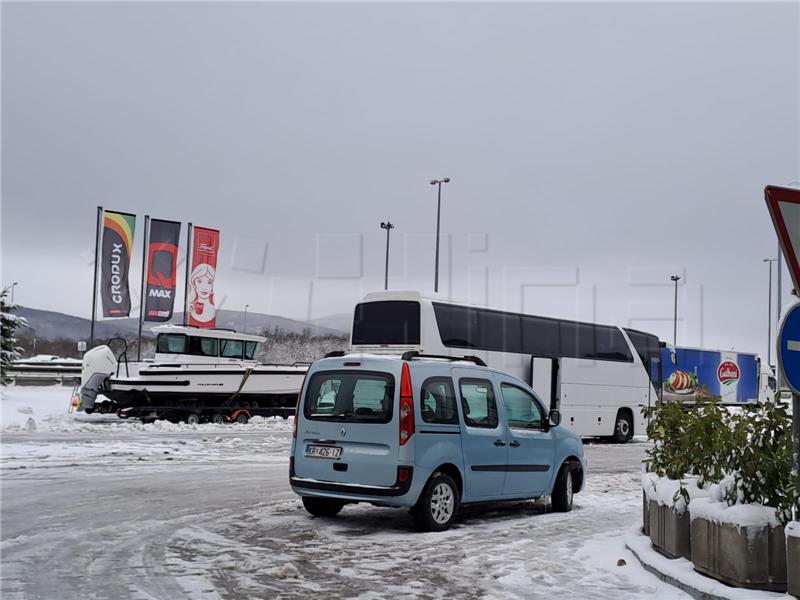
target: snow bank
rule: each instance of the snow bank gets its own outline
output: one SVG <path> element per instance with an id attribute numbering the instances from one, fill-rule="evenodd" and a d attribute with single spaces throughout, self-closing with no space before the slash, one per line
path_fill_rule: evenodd
<path id="1" fill-rule="evenodd" d="M 686 511 L 686 501 L 680 492 L 681 486 L 688 492 L 689 500 L 692 501 L 697 498 L 706 498 L 709 494 L 709 488 L 699 488 L 696 477 L 688 477 L 681 480 L 674 480 L 658 476 L 653 473 L 643 473 L 642 478 L 642 485 L 647 498 L 663 506 L 672 507 L 679 515 Z"/>
<path id="2" fill-rule="evenodd" d="M 749 504 L 738 504 L 730 506 L 725 502 L 716 502 L 711 498 L 698 498 L 689 504 L 690 519 L 704 518 L 709 521 L 721 524 L 725 523 L 734 525 L 738 528 L 745 527 L 759 529 L 766 527 L 780 526 L 780 522 L 777 517 L 774 508 L 768 506 Z"/>
<path id="3" fill-rule="evenodd" d="M 10 386 L 0 389 L 0 430 L 7 432 L 41 431 L 67 433 L 100 433 L 126 431 L 135 431 L 177 433 L 192 431 L 205 432 L 258 431 L 289 431 L 293 429 L 293 419 L 253 417 L 246 425 L 232 423 L 219 425 L 208 423 L 193 425 L 158 420 L 153 423 L 144 424 L 138 419 L 123 420 L 112 414 L 88 414 L 81 412 L 68 412 L 71 396 L 71 388 L 59 386 Z"/>
<path id="4" fill-rule="evenodd" d="M 789 537 L 800 538 L 800 522 L 796 521 L 791 521 L 786 525 L 785 532 L 786 536 Z"/>
<path id="5" fill-rule="evenodd" d="M 67 416 L 71 397 L 71 388 L 60 386 L 8 386 L 0 389 L 0 425 L 3 430 L 10 429 L 24 429 L 30 418 L 37 423 L 49 418 Z"/>

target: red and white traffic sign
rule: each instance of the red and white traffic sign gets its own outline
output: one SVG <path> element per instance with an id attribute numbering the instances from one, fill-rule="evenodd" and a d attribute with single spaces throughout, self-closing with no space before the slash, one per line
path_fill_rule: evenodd
<path id="1" fill-rule="evenodd" d="M 766 186 L 765 191 L 765 199 L 787 264 L 792 277 L 795 291 L 800 295 L 800 189 L 771 186 Z"/>

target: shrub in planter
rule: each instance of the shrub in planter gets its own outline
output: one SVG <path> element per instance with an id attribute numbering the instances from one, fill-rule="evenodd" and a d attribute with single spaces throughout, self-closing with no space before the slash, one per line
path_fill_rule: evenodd
<path id="1" fill-rule="evenodd" d="M 696 405 L 685 405 L 678 403 L 660 403 L 653 407 L 645 410 L 645 415 L 649 418 L 648 433 L 655 445 L 647 451 L 647 467 L 653 472 L 643 474 L 642 484 L 647 501 L 642 514 L 646 520 L 645 527 L 656 550 L 671 558 L 683 557 L 690 558 L 690 524 L 686 507 L 692 498 L 707 495 L 707 491 L 701 488 L 706 476 L 686 475 L 699 473 L 698 444 L 692 431 L 695 422 L 701 422 L 698 416 L 702 409 Z"/>
<path id="2" fill-rule="evenodd" d="M 695 570 L 733 586 L 776 591 L 786 590 L 787 569 L 784 529 L 772 507 L 750 504 L 727 505 L 718 486 L 712 486 L 710 497 L 693 500 L 689 506 L 691 533 L 692 560 Z"/>
<path id="3" fill-rule="evenodd" d="M 791 426 L 784 406 L 772 403 L 733 415 L 730 437 L 731 442 L 729 463 L 735 470 L 723 479 L 719 487 L 714 485 L 710 499 L 690 503 L 692 560 L 697 570 L 731 585 L 780 591 L 786 588 L 787 575 L 785 526 L 793 506 L 797 506 L 798 497 L 792 481 Z"/>

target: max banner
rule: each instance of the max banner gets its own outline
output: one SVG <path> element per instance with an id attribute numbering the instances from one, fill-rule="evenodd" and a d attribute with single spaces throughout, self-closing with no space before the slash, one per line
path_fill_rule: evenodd
<path id="1" fill-rule="evenodd" d="M 103 217 L 101 268 L 101 293 L 103 317 L 125 317 L 129 316 L 131 305 L 128 279 L 131 253 L 133 244 L 136 216 L 128 213 L 105 211 Z"/>
<path id="2" fill-rule="evenodd" d="M 192 258 L 191 269 L 188 285 L 188 298 L 189 324 L 194 326 L 211 328 L 216 326 L 216 312 L 214 296 L 214 287 L 219 241 L 219 230 L 195 227 L 193 231 Z"/>
<path id="3" fill-rule="evenodd" d="M 178 246 L 181 224 L 177 222 L 151 219 L 148 243 L 146 271 L 147 275 L 144 318 L 145 321 L 168 321 L 172 316 L 175 297 Z"/>

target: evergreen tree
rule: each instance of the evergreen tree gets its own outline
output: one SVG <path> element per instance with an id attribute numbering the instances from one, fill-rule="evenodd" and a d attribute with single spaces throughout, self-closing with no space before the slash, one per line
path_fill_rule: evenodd
<path id="1" fill-rule="evenodd" d="M 10 288 L 4 288 L 0 294 L 0 331 L 2 339 L 2 343 L 0 349 L 0 384 L 5 385 L 6 381 L 4 375 L 10 366 L 12 362 L 20 357 L 21 348 L 16 345 L 17 341 L 15 335 L 17 328 L 28 326 L 25 319 L 13 313 L 17 308 L 17 306 L 8 302 Z"/>

